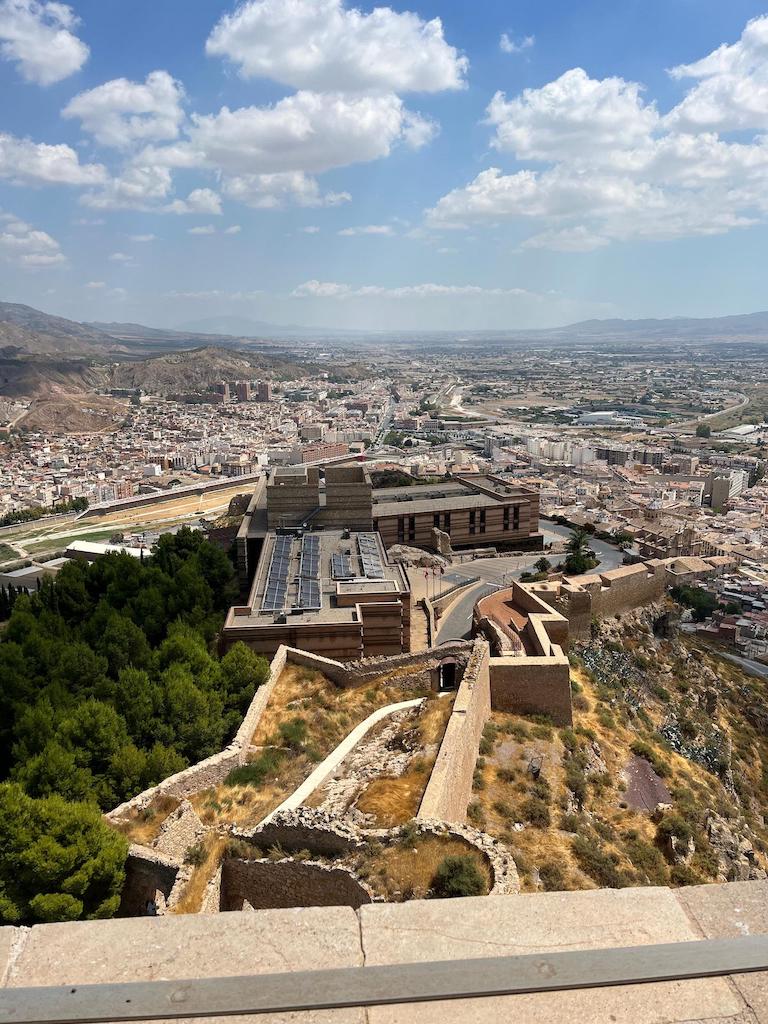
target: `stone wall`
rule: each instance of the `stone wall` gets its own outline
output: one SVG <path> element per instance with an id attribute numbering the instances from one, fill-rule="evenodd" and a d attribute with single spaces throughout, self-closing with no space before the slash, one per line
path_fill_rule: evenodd
<path id="1" fill-rule="evenodd" d="M 129 850 L 125 865 L 126 875 L 122 900 L 118 914 L 121 917 L 137 917 L 146 915 L 146 906 L 150 901 L 161 909 L 169 898 L 180 874 L 180 863 L 165 854 L 133 843 Z"/>
<path id="2" fill-rule="evenodd" d="M 320 862 L 284 860 L 244 860 L 229 858 L 222 862 L 220 900 L 219 910 L 224 911 L 242 910 L 244 901 L 256 910 L 297 907 L 328 906 L 347 906 L 357 908 L 372 901 L 371 890 L 349 870 L 325 865 Z"/>
<path id="3" fill-rule="evenodd" d="M 500 657 L 489 660 L 491 705 L 493 710 L 524 715 L 536 714 L 549 715 L 556 726 L 569 726 L 573 723 L 569 665 L 567 658 L 562 654 L 558 657 Z"/>
<path id="4" fill-rule="evenodd" d="M 320 809 L 303 807 L 287 811 L 279 811 L 267 821 L 253 829 L 245 830 L 234 828 L 231 834 L 236 838 L 249 842 L 265 851 L 276 846 L 287 852 L 307 850 L 316 855 L 331 856 L 350 852 L 362 844 L 361 832 L 348 822 Z"/>
<path id="5" fill-rule="evenodd" d="M 179 862 L 184 860 L 187 850 L 198 842 L 206 831 L 205 827 L 189 802 L 184 799 L 177 809 L 170 813 L 163 823 L 159 833 L 152 846 L 153 850 L 170 857 Z"/>
<path id="6" fill-rule="evenodd" d="M 440 746 L 435 764 L 420 804 L 417 820 L 430 819 L 462 823 L 466 818 L 466 809 L 471 797 L 473 775 L 483 728 L 491 712 L 489 666 L 489 648 L 486 640 L 474 640 L 471 655 L 455 698 L 453 710 Z"/>

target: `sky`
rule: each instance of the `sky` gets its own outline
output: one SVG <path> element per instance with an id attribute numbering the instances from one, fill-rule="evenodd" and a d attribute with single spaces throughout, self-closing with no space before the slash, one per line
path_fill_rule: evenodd
<path id="1" fill-rule="evenodd" d="M 79 320 L 129 321 L 173 328 L 230 318 L 331 329 L 464 331 L 557 326 L 593 317 L 710 316 L 765 310 L 768 257 L 768 0 L 476 0 L 421 0 L 378 7 L 335 0 L 76 0 L 0 0 L 0 297 Z"/>

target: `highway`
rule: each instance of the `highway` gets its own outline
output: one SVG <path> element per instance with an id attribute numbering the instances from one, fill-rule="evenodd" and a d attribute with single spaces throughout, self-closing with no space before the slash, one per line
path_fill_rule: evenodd
<path id="1" fill-rule="evenodd" d="M 511 579 L 518 579 L 524 571 L 529 571 L 534 563 L 544 554 L 555 564 L 560 556 L 548 556 L 546 552 L 536 552 L 528 554 L 476 560 L 452 566 L 442 578 L 444 589 L 467 578 L 480 577 L 481 582 L 457 599 L 441 622 L 437 637 L 437 643 L 468 638 L 471 634 L 473 608 L 477 601 L 488 594 L 509 585 Z M 613 545 L 591 538 L 590 546 L 600 561 L 594 572 L 605 572 L 623 565 L 623 552 Z M 541 524 L 546 543 L 556 540 L 568 539 L 573 531 L 568 528 L 547 521 Z"/>

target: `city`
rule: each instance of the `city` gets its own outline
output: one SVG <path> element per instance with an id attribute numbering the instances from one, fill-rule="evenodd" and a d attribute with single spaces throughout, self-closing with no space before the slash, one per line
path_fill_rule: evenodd
<path id="1" fill-rule="evenodd" d="M 0 347 L 0 1018 L 16 1024 L 206 1019 L 448 1023 L 499 1015 L 532 1024 L 581 1019 L 610 1024 L 768 1023 L 768 315 L 764 309 L 768 16 L 755 0 L 606 10 L 604 5 L 416 3 L 417 10 L 335 0 L 216 0 L 210 5 L 0 0 Z"/>

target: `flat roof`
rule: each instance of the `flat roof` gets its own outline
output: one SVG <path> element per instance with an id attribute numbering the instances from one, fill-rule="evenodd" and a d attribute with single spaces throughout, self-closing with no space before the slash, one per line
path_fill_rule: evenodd
<path id="1" fill-rule="evenodd" d="M 277 615 L 285 615 L 287 624 L 314 624 L 353 621 L 356 613 L 354 606 L 338 606 L 337 596 L 383 594 L 395 599 L 409 590 L 407 578 L 399 565 L 389 564 L 378 533 L 323 530 L 267 533 L 248 602 L 249 614 L 228 617 L 227 628 L 248 627 L 273 624 Z M 316 607 L 300 607 L 301 595 L 308 592 L 307 579 L 315 581 L 312 592 Z M 307 569 L 309 559 L 301 560 L 305 537 L 316 553 Z M 341 556 L 347 575 L 343 578 L 335 578 L 333 563 L 335 555 L 338 564 Z M 270 595 L 275 593 L 274 580 L 278 577 L 284 581 L 284 588 L 278 584 L 276 601 L 270 601 Z M 379 570 L 382 575 L 377 577 L 366 576 L 366 565 L 369 572 Z M 361 547 L 366 551 L 366 564 L 363 560 Z"/>

